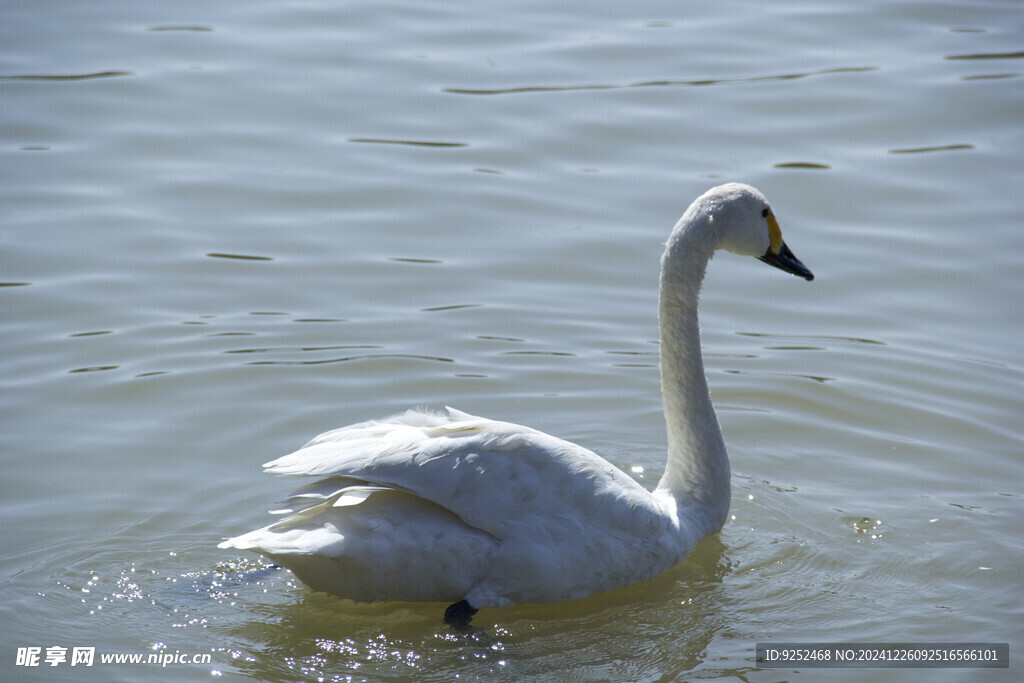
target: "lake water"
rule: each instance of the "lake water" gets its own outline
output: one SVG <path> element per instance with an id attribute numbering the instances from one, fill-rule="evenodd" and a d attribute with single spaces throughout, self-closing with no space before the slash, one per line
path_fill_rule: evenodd
<path id="1" fill-rule="evenodd" d="M 1024 411 L 1024 15 L 1018 2 L 722 2 L 718 3 L 176 2 L 6 2 L 0 12 L 0 316 L 3 489 L 0 662 L 4 680 L 453 680 L 1018 681 L 1024 642 L 1024 448 L 1021 437 Z M 642 584 L 572 603 L 484 610 L 474 620 L 487 637 L 458 637 L 440 623 L 442 604 L 356 604 L 306 590 L 287 572 L 215 546 L 221 539 L 267 523 L 266 510 L 293 487 L 259 468 L 323 430 L 421 405 L 444 406 L 526 424 L 584 444 L 652 487 L 662 471 L 665 443 L 657 370 L 657 271 L 662 242 L 688 203 L 710 186 L 733 180 L 755 184 L 771 199 L 791 248 L 818 276 L 812 284 L 731 254 L 712 262 L 702 302 L 704 361 L 735 471 L 730 523 L 673 571 Z M 756 670 L 756 641 L 1009 642 L 1011 670 Z M 211 654 L 207 664 L 100 664 L 100 653 Z M 46 665 L 48 647 L 95 647 L 95 666 Z M 40 666 L 18 665 L 17 652 L 41 647 Z"/>

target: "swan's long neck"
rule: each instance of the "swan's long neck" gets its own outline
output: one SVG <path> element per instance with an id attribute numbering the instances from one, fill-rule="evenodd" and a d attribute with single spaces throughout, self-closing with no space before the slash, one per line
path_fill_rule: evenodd
<path id="1" fill-rule="evenodd" d="M 708 218 L 691 216 L 689 211 L 680 221 L 669 240 L 662 262 L 659 309 L 660 321 L 660 361 L 663 399 L 668 435 L 668 458 L 665 472 L 657 488 L 666 491 L 676 500 L 680 514 L 685 514 L 688 523 L 701 526 L 699 537 L 716 531 L 725 523 L 730 499 L 730 469 L 724 441 L 710 397 L 702 360 L 697 309 L 699 295 L 707 265 L 717 245 L 716 231 L 707 223 Z"/>

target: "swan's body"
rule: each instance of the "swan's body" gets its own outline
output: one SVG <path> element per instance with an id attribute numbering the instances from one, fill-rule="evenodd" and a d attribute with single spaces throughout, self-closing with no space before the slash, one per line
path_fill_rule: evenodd
<path id="1" fill-rule="evenodd" d="M 653 493 L 588 449 L 526 427 L 477 417 L 448 408 L 447 415 L 414 411 L 383 420 L 366 422 L 325 433 L 296 452 L 264 465 L 267 472 L 321 478 L 291 495 L 277 523 L 221 543 L 221 547 L 254 550 L 283 565 L 312 588 L 361 601 L 404 600 L 456 602 L 468 609 L 575 599 L 657 575 L 680 562 L 700 539 L 721 529 L 730 505 L 729 461 L 704 376 L 696 307 L 706 266 L 717 247 L 753 256 L 809 280 L 814 277 L 787 249 L 766 199 L 751 186 L 731 184 L 714 188 L 695 200 L 674 228 L 662 260 L 660 303 L 662 388 L 668 433 L 668 459 L 664 475 Z"/>

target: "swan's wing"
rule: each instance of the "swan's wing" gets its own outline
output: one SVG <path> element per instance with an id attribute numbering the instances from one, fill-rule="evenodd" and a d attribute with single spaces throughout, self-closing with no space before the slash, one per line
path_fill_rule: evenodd
<path id="1" fill-rule="evenodd" d="M 420 497 L 391 487 L 355 484 L 340 477 L 332 477 L 296 492 L 288 502 L 290 508 L 274 511 L 284 516 L 269 526 L 224 541 L 219 547 L 256 551 L 285 566 L 311 588 L 359 601 L 396 600 L 459 601 L 488 574 L 488 564 L 499 542 L 482 531 L 468 527 L 452 513 Z"/>
<path id="2" fill-rule="evenodd" d="M 626 474 L 587 449 L 528 427 L 477 417 L 449 408 L 447 415 L 413 410 L 391 418 L 361 423 L 322 434 L 301 449 L 264 465 L 267 473 L 315 476 L 326 478 L 294 492 L 282 512 L 295 514 L 311 506 L 347 504 L 346 495 L 354 502 L 382 487 L 415 495 L 451 512 L 467 525 L 501 540 L 525 520 L 538 529 L 549 524 L 565 528 L 591 525 L 606 532 L 618 529 L 627 534 L 651 533 L 653 497 Z"/>
<path id="3" fill-rule="evenodd" d="M 366 422 L 323 434 L 298 451 L 264 465 L 269 473 L 319 477 L 293 493 L 277 512 L 283 516 L 274 524 L 222 543 L 221 547 L 253 549 L 285 565 L 311 587 L 353 599 L 466 600 L 476 607 L 574 599 L 657 574 L 675 564 L 689 548 L 678 537 L 678 525 L 668 497 L 651 494 L 623 472 L 585 448 L 526 427 L 484 419 L 449 409 L 447 415 L 414 411 L 383 420 Z"/>

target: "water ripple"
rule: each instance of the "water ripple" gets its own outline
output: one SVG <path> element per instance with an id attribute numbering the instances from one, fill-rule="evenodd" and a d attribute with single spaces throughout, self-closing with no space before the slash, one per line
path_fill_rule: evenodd
<path id="1" fill-rule="evenodd" d="M 30 80 L 53 81 L 70 81 L 127 76 L 134 75 L 133 72 L 125 71 L 105 71 L 85 74 L 40 74 L 8 75 L 0 76 L 0 80 Z"/>
<path id="2" fill-rule="evenodd" d="M 985 53 L 973 54 L 951 55 L 944 57 L 948 60 L 976 60 L 1001 59 L 1024 58 L 1024 51 L 1000 53 Z"/>
<path id="3" fill-rule="evenodd" d="M 645 81 L 623 84 L 592 84 L 557 86 L 526 86 L 498 89 L 479 89 L 445 88 L 443 92 L 455 94 L 480 95 L 497 95 L 542 92 L 574 91 L 583 90 L 598 90 L 647 87 L 720 85 L 792 80 L 821 75 L 840 73 L 875 71 L 879 67 L 845 67 L 811 72 L 737 78 L 686 80 L 663 80 Z"/>
<path id="4" fill-rule="evenodd" d="M 363 360 L 398 359 L 424 360 L 433 362 L 454 363 L 454 359 L 444 357 L 413 354 L 365 354 L 327 359 L 303 361 L 255 361 L 248 364 L 251 365 L 317 365 L 338 363 Z"/>
<path id="5" fill-rule="evenodd" d="M 271 257 L 254 255 L 236 254 L 212 252 L 205 255 L 212 258 L 215 258 L 240 260 L 253 261 L 270 261 L 275 260 Z"/>
<path id="6" fill-rule="evenodd" d="M 964 144 L 951 144 L 949 145 L 935 146 L 916 148 L 894 149 L 887 150 L 891 154 L 911 154 L 944 151 L 949 151 L 970 149 L 974 149 L 974 145 Z"/>
<path id="7" fill-rule="evenodd" d="M 362 143 L 391 144 L 424 147 L 440 147 L 444 148 L 461 147 L 467 147 L 469 143 L 410 140 L 373 138 L 348 138 L 347 142 Z"/>

